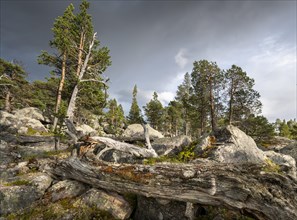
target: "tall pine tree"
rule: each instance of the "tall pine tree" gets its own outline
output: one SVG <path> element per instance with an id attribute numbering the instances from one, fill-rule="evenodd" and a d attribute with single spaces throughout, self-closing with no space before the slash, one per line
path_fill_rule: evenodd
<path id="1" fill-rule="evenodd" d="M 164 116 L 164 109 L 162 104 L 158 99 L 158 95 L 155 91 L 153 94 L 153 99 L 152 99 L 148 102 L 144 108 L 145 114 L 147 118 L 148 121 L 153 128 L 159 130 L 163 130 Z"/>
<path id="2" fill-rule="evenodd" d="M 129 125 L 130 124 L 142 124 L 144 120 L 141 114 L 141 110 L 139 106 L 138 107 L 137 98 L 137 86 L 135 85 L 133 89 L 133 95 L 132 102 L 128 117 L 127 117 Z"/>

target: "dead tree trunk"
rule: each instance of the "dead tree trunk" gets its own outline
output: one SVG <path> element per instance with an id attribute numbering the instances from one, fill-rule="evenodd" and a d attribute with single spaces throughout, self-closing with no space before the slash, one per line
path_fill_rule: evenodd
<path id="1" fill-rule="evenodd" d="M 130 164 L 117 164 L 109 163 L 98 160 L 92 160 L 88 163 L 80 161 L 76 158 L 72 158 L 51 164 L 47 171 L 56 177 L 67 178 L 83 182 L 92 186 L 122 193 L 128 192 L 149 197 L 188 202 L 214 206 L 222 206 L 230 209 L 239 210 L 250 214 L 258 219 L 263 219 L 277 220 L 281 219 L 292 220 L 297 219 L 297 181 L 287 176 L 276 173 L 269 173 L 262 171 L 262 165 L 244 164 L 232 165 L 212 162 L 208 160 L 200 160 L 199 162 L 190 164 L 158 164 L 154 165 Z"/>
<path id="2" fill-rule="evenodd" d="M 75 86 L 70 99 L 66 115 L 67 116 L 69 120 L 73 121 L 75 108 L 76 104 L 76 101 L 78 93 L 78 86 L 80 81 L 83 77 L 86 71 L 87 66 L 90 58 L 95 41 L 96 37 L 96 33 L 94 33 L 92 41 L 90 44 L 88 53 L 87 54 L 82 67 L 80 70 L 79 76 L 78 77 L 78 81 L 76 85 Z"/>
<path id="3" fill-rule="evenodd" d="M 56 114 L 54 118 L 53 124 L 53 128 L 55 131 L 58 122 L 58 118 L 57 115 L 59 111 L 61 105 L 62 97 L 62 93 L 64 86 L 65 81 L 66 63 L 67 55 L 65 50 L 63 54 L 61 77 L 57 93 L 57 96 L 55 110 L 55 114 Z"/>

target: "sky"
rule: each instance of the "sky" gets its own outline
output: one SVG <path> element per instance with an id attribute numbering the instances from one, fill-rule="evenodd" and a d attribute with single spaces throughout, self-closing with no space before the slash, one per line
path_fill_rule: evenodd
<path id="1" fill-rule="evenodd" d="M 276 118 L 287 119 L 293 119 L 297 117 L 296 41 L 296 29 L 297 25 L 296 12 L 297 8 L 296 0 L 283 0 L 221 1 L 143 0 L 99 1 L 91 1 L 89 13 L 92 14 L 94 27 L 102 46 L 107 46 L 110 50 L 112 64 L 103 75 L 110 78 L 109 93 L 111 98 L 116 98 L 123 107 L 127 115 L 131 104 L 133 86 L 137 83 L 138 91 L 138 102 L 141 107 L 151 99 L 154 91 L 158 93 L 160 101 L 165 105 L 174 98 L 177 88 L 182 83 L 185 72 L 192 72 L 193 62 L 205 59 L 216 62 L 221 69 L 228 69 L 233 64 L 241 67 L 251 77 L 255 79 L 255 89 L 260 93 L 263 106 L 262 114 L 273 122 Z M 6 60 L 16 59 L 22 61 L 28 74 L 29 81 L 42 80 L 49 75 L 49 67 L 37 64 L 37 57 L 42 50 L 50 50 L 49 42 L 52 38 L 51 28 L 56 17 L 63 14 L 66 7 L 72 2 L 77 9 L 80 1 L 52 0 L 0 0 L 0 57 Z"/>

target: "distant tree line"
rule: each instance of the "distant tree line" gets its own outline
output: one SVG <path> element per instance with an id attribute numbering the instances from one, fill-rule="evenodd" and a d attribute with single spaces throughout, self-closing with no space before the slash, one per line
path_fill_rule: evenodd
<path id="1" fill-rule="evenodd" d="M 90 124 L 95 118 L 102 125 L 104 124 L 107 131 L 118 136 L 128 124 L 148 122 L 151 126 L 168 136 L 187 135 L 194 137 L 199 137 L 221 126 L 232 124 L 239 127 L 244 131 L 257 139 L 261 140 L 276 134 L 285 137 L 297 139 L 297 126 L 295 121 L 282 121 L 278 119 L 273 125 L 261 114 L 262 105 L 259 99 L 261 95 L 254 89 L 255 81 L 241 68 L 233 64 L 230 69 L 222 70 L 216 63 L 205 60 L 195 61 L 191 73 L 185 73 L 183 83 L 177 87 L 175 99 L 169 102 L 168 106 L 163 106 L 159 100 L 157 92 L 153 93 L 152 99 L 143 107 L 144 115 L 137 101 L 138 88 L 136 84 L 133 89 L 131 107 L 126 118 L 122 106 L 114 99 L 108 97 L 108 79 L 103 77 L 103 73 L 111 64 L 108 47 L 100 47 L 100 41 L 96 39 L 96 34 L 93 27 L 92 18 L 87 12 L 89 5 L 87 1 L 83 0 L 79 7 L 78 13 L 74 14 L 74 7 L 71 3 L 66 9 L 62 16 L 57 17 L 52 28 L 53 38 L 49 43 L 54 52 L 51 54 L 43 50 L 38 57 L 39 64 L 50 66 L 53 70 L 45 81 L 35 81 L 30 83 L 26 79 L 27 75 L 21 63 L 15 60 L 11 62 L 0 59 L 0 108 L 9 112 L 15 109 L 30 106 L 40 108 L 53 122 L 53 130 L 61 126 L 65 117 L 70 118 L 73 122 Z"/>

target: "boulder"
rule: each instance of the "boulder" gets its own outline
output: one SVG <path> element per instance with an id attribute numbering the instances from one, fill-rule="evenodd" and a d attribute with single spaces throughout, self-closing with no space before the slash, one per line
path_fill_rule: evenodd
<path id="1" fill-rule="evenodd" d="M 84 124 L 77 126 L 76 129 L 77 131 L 82 132 L 83 136 L 84 135 L 96 136 L 98 133 L 96 130 L 88 125 Z"/>
<path id="2" fill-rule="evenodd" d="M 284 154 L 289 155 L 295 159 L 296 162 L 297 160 L 297 141 L 294 142 L 284 147 L 280 150 L 280 153 Z"/>
<path id="3" fill-rule="evenodd" d="M 45 119 L 42 113 L 42 111 L 37 108 L 32 107 L 29 107 L 25 108 L 17 110 L 14 111 L 14 115 L 19 118 L 23 118 L 25 117 L 38 120 L 40 121 L 44 121 Z"/>
<path id="4" fill-rule="evenodd" d="M 74 205 L 79 206 L 82 204 L 92 207 L 96 207 L 97 209 L 109 212 L 114 218 L 119 219 L 128 219 L 130 216 L 133 210 L 132 206 L 121 196 L 119 194 L 113 193 L 107 193 L 103 191 L 98 189 L 92 188 L 80 197 L 81 199 L 77 201 Z"/>
<path id="5" fill-rule="evenodd" d="M 163 138 L 157 139 L 153 142 L 152 146 L 159 156 L 164 155 L 172 155 L 176 154 L 182 150 L 183 148 L 184 147 L 189 145 L 192 141 L 190 137 L 183 135 L 182 136 L 178 136 L 169 138 Z"/>
<path id="6" fill-rule="evenodd" d="M 23 179 L 16 179 L 15 181 L 7 183 L 6 185 L 0 185 L 0 216 L 5 215 L 19 211 L 25 208 L 29 207 L 36 201 L 40 199 L 51 184 L 52 180 L 48 175 L 41 173 L 37 173 L 32 176 L 27 176 Z"/>
<path id="7" fill-rule="evenodd" d="M 69 198 L 73 198 L 78 196 L 87 191 L 87 186 L 79 182 L 72 180 L 63 180 L 65 181 L 60 181 L 52 186 L 52 188 L 51 186 L 47 192 L 47 193 L 53 203 L 54 202 L 62 199 Z"/>
<path id="8" fill-rule="evenodd" d="M 145 139 L 144 136 L 144 130 L 142 125 L 140 124 L 132 124 L 127 127 L 123 133 L 122 136 L 127 138 L 143 140 Z M 149 126 L 148 125 L 148 130 L 150 139 L 154 139 L 163 138 L 165 137 L 158 131 L 154 129 Z"/>
<path id="9" fill-rule="evenodd" d="M 199 145 L 195 148 L 194 152 L 199 155 L 203 155 L 203 157 L 208 157 L 208 159 L 214 160 L 218 162 L 227 163 L 257 163 L 255 164 L 263 163 L 267 163 L 267 161 L 271 161 L 281 167 L 283 171 L 288 171 L 286 172 L 296 178 L 296 166 L 292 157 L 271 151 L 263 151 L 257 147 L 256 143 L 253 139 L 238 128 L 234 126 L 230 125 L 225 128 L 215 131 L 213 136 L 209 136 L 204 138 Z"/>
<path id="10" fill-rule="evenodd" d="M 186 203 L 177 201 L 161 199 L 149 198 L 142 196 L 138 196 L 137 201 L 137 205 L 136 212 L 134 218 L 136 220 L 186 220 L 189 218 L 185 216 L 186 207 Z"/>
<path id="11" fill-rule="evenodd" d="M 1 126 L 5 126 L 7 130 L 11 131 L 15 131 L 20 134 L 27 134 L 30 130 L 31 129 L 31 133 L 37 134 L 40 132 L 48 132 L 48 131 L 45 127 L 39 120 L 25 116 L 20 115 L 22 114 L 14 115 L 4 111 L 0 111 L 0 124 Z"/>

